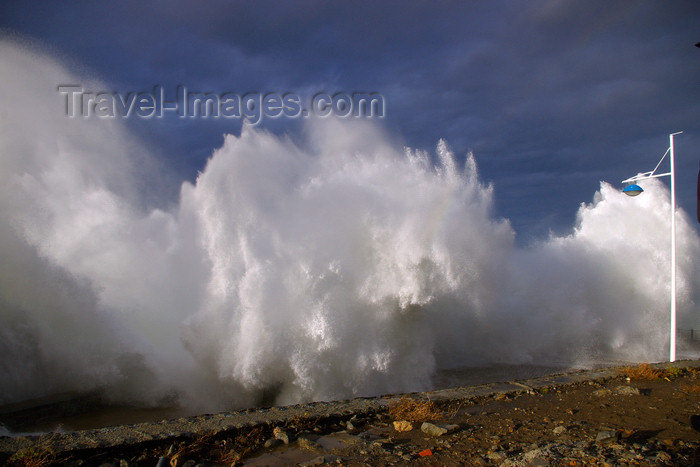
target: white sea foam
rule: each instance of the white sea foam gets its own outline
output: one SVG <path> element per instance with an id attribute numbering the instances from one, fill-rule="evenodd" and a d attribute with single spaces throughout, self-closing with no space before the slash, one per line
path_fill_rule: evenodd
<path id="1" fill-rule="evenodd" d="M 229 134 L 193 184 L 186 182 L 169 209 L 155 209 L 148 183 L 157 176 L 152 156 L 118 120 L 65 118 L 56 85 L 81 81 L 55 61 L 10 42 L 0 43 L 0 103 L 0 404 L 58 392 L 103 388 L 113 400 L 152 404 L 175 394 L 181 403 L 203 409 L 254 405 L 264 397 L 277 404 L 428 388 L 437 368 L 501 363 L 570 364 L 616 359 L 662 361 L 668 352 L 669 192 L 655 179 L 644 184 L 646 195 L 631 199 L 604 182 L 590 204 L 582 205 L 571 233 L 527 248 L 516 247 L 510 223 L 492 214 L 493 187 L 480 182 L 473 155 L 461 166 L 443 141 L 437 145 L 435 164 L 426 153 L 398 148 L 380 129 L 358 122 L 310 121 L 301 143 L 247 126 L 239 138 Z M 700 241 L 682 210 L 678 214 L 679 315 L 695 312 L 700 290 L 698 263 Z"/>

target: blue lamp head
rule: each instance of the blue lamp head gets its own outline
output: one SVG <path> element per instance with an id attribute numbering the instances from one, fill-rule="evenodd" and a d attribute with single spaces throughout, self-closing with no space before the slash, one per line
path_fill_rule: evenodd
<path id="1" fill-rule="evenodd" d="M 639 185 L 635 184 L 632 184 L 627 186 L 622 190 L 626 195 L 634 197 L 640 194 L 644 191 Z"/>

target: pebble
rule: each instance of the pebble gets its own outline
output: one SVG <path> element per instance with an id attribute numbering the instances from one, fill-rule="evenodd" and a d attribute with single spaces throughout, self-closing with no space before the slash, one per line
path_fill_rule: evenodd
<path id="1" fill-rule="evenodd" d="M 631 386 L 622 385 L 615 388 L 615 394 L 620 395 L 628 395 L 630 396 L 635 395 L 639 395 L 640 393 L 639 389 L 635 387 Z"/>
<path id="2" fill-rule="evenodd" d="M 400 432 L 407 432 L 413 430 L 413 426 L 409 421 L 403 420 L 399 420 L 401 421 L 394 421 L 393 424 L 395 431 Z"/>
<path id="3" fill-rule="evenodd" d="M 527 452 L 522 456 L 523 460 L 527 461 L 534 462 L 534 460 L 540 458 L 544 458 L 545 456 L 544 452 L 541 449 L 537 448 L 538 449 L 533 449 Z"/>
<path id="4" fill-rule="evenodd" d="M 438 437 L 448 433 L 448 429 L 433 424 L 428 422 L 424 422 L 421 426 L 421 431 L 428 435 L 434 437 Z"/>
<path id="5" fill-rule="evenodd" d="M 297 443 L 300 448 L 306 450 L 315 450 L 321 447 L 320 446 L 317 442 L 316 442 L 304 436 L 301 436 L 297 438 Z"/>
<path id="6" fill-rule="evenodd" d="M 289 444 L 289 437 L 287 433 L 284 430 L 279 427 L 274 427 L 273 432 L 274 438 L 279 440 L 283 442 L 285 445 Z"/>
<path id="7" fill-rule="evenodd" d="M 282 440 L 275 438 L 271 438 L 267 440 L 266 440 L 264 444 L 265 449 L 266 448 L 274 448 L 284 444 Z"/>
<path id="8" fill-rule="evenodd" d="M 450 424 L 446 425 L 442 425 L 443 428 L 447 429 L 447 434 L 450 434 L 455 432 L 459 430 L 460 426 L 456 424 Z"/>
<path id="9" fill-rule="evenodd" d="M 619 438 L 619 432 L 615 431 L 611 431 L 602 431 L 597 434 L 595 441 L 596 443 L 601 444 L 617 441 Z"/>

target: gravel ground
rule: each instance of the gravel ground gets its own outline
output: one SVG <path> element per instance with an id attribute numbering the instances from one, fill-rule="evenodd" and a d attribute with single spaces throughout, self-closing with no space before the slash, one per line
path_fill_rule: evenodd
<path id="1" fill-rule="evenodd" d="M 427 424 L 420 420 L 397 420 L 387 409 L 387 405 L 399 403 L 396 397 L 366 410 L 332 414 L 326 417 L 297 415 L 220 432 L 197 431 L 188 437 L 111 447 L 55 452 L 45 437 L 34 441 L 4 461 L 10 465 L 113 466 L 154 466 L 189 467 L 213 465 L 436 465 L 554 466 L 597 465 L 700 465 L 700 433 L 690 426 L 690 416 L 700 413 L 700 371 L 691 367 L 678 369 L 654 380 L 630 379 L 616 372 L 608 377 L 566 384 L 534 387 L 517 383 L 523 390 L 469 397 L 465 399 L 436 397 L 431 403 L 435 411 Z M 425 403 L 425 394 L 410 396 Z"/>

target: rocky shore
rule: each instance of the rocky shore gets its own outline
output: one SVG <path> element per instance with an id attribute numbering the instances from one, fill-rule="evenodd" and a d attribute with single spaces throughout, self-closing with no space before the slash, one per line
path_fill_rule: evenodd
<path id="1" fill-rule="evenodd" d="M 0 438 L 0 464 L 35 467 L 40 465 L 120 467 L 132 466 L 185 467 L 216 465 L 464 465 L 533 466 L 562 465 L 700 465 L 700 433 L 691 427 L 690 416 L 700 413 L 700 361 L 687 361 L 637 368 L 610 368 L 526 380 L 412 394 L 258 409 L 75 432 Z"/>

